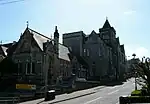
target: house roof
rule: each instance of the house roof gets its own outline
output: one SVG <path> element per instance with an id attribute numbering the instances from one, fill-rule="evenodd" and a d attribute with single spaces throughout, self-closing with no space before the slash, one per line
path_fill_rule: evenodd
<path id="1" fill-rule="evenodd" d="M 7 51 L 8 47 L 2 46 L 1 47 L 1 48 L 5 56 L 7 56 Z"/>
<path id="2" fill-rule="evenodd" d="M 19 42 L 14 42 L 14 44 L 13 42 L 11 46 L 9 46 L 9 48 L 7 50 L 7 56 L 10 56 L 14 54 L 12 53 L 16 50 L 18 43 Z"/>
<path id="3" fill-rule="evenodd" d="M 116 29 L 115 31 L 114 27 L 111 26 L 108 20 L 107 18 L 102 28 L 99 29 L 99 32 L 106 31 L 108 31 L 110 28 L 116 35 Z"/>
<path id="4" fill-rule="evenodd" d="M 44 51 L 44 44 L 42 44 L 48 42 L 46 41 L 52 42 L 50 41 L 55 41 L 49 38 L 50 37 L 44 36 L 44 35 L 37 32 L 29 28 L 28 27 L 29 32 L 33 34 L 33 37 L 42 51 Z M 69 54 L 69 50 L 68 47 L 64 46 L 64 45 L 59 43 L 59 45 L 58 49 L 59 47 L 58 51 L 59 49 L 58 55 L 59 53 L 59 58 L 62 59 L 67 60 L 65 61 L 70 61 L 70 59 L 68 55 Z"/>
<path id="5" fill-rule="evenodd" d="M 9 43 L 5 44 L 2 44 L 2 46 L 4 46 L 8 48 L 8 47 L 12 46 L 13 43 Z"/>
<path id="6" fill-rule="evenodd" d="M 43 42 L 44 43 L 48 41 L 49 41 L 53 40 L 49 38 L 33 30 L 29 28 L 27 28 L 32 35 L 33 33 L 33 37 L 42 51 L 44 50 L 43 46 Z"/>
<path id="7" fill-rule="evenodd" d="M 9 56 L 12 55 L 16 48 L 17 44 L 18 43 L 14 41 L 13 43 L 2 44 L 0 47 L 2 50 L 5 56 Z"/>
<path id="8" fill-rule="evenodd" d="M 59 58 L 62 59 L 67 60 L 65 61 L 70 61 L 69 55 L 70 51 L 69 51 L 68 47 L 65 46 L 61 44 L 59 44 Z"/>

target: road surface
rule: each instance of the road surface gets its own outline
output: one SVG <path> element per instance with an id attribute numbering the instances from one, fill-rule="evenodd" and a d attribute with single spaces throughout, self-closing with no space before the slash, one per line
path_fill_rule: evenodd
<path id="1" fill-rule="evenodd" d="M 97 89 L 96 93 L 89 95 L 77 98 L 70 100 L 65 101 L 57 103 L 54 104 L 119 104 L 119 97 L 122 95 L 130 95 L 132 90 L 134 90 L 134 79 L 130 79 L 130 80 L 121 85 L 113 86 L 106 87 L 98 90 Z"/>
<path id="2" fill-rule="evenodd" d="M 60 95 L 56 96 L 56 99 L 51 101 L 45 102 L 44 103 L 43 99 L 33 100 L 35 101 L 30 101 L 22 103 L 20 104 L 119 104 L 119 97 L 123 95 L 130 95 L 132 91 L 133 91 L 135 86 L 134 81 L 133 77 L 132 79 L 131 79 L 126 82 L 123 83 L 125 84 L 113 86 L 100 86 L 90 89 L 79 91 L 73 93 Z M 80 97 L 73 98 L 75 97 L 73 96 L 77 96 L 86 94 L 86 93 L 92 93 L 90 94 Z M 62 100 L 68 98 L 69 98 L 72 97 L 72 99 Z M 90 92 L 95 92 L 93 93 Z"/>

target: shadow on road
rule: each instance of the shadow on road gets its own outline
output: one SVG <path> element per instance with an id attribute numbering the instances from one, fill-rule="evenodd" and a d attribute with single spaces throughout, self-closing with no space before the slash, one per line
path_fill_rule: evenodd
<path id="1" fill-rule="evenodd" d="M 106 86 L 111 86 L 122 85 L 124 83 L 120 81 L 121 82 L 117 82 L 109 83 L 103 84 Z"/>

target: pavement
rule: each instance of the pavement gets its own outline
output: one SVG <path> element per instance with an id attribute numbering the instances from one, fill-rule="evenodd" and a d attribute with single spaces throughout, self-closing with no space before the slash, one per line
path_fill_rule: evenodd
<path id="1" fill-rule="evenodd" d="M 134 79 L 132 78 L 133 79 L 129 79 L 126 83 L 125 81 L 122 85 L 110 86 L 101 86 L 85 90 L 75 92 L 68 94 L 64 94 L 56 96 L 56 99 L 54 100 L 45 102 L 44 99 L 40 99 L 32 101 L 30 101 L 22 103 L 20 104 L 119 104 L 119 97 L 123 95 L 129 95 L 132 93 L 130 92 L 134 90 Z"/>

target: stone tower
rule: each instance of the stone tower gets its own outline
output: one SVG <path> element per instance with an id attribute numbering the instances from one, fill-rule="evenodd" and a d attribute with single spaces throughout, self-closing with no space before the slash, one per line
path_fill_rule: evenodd
<path id="1" fill-rule="evenodd" d="M 54 44 L 56 53 L 58 54 L 59 48 L 59 35 L 58 31 L 57 26 L 55 26 L 54 39 Z"/>

